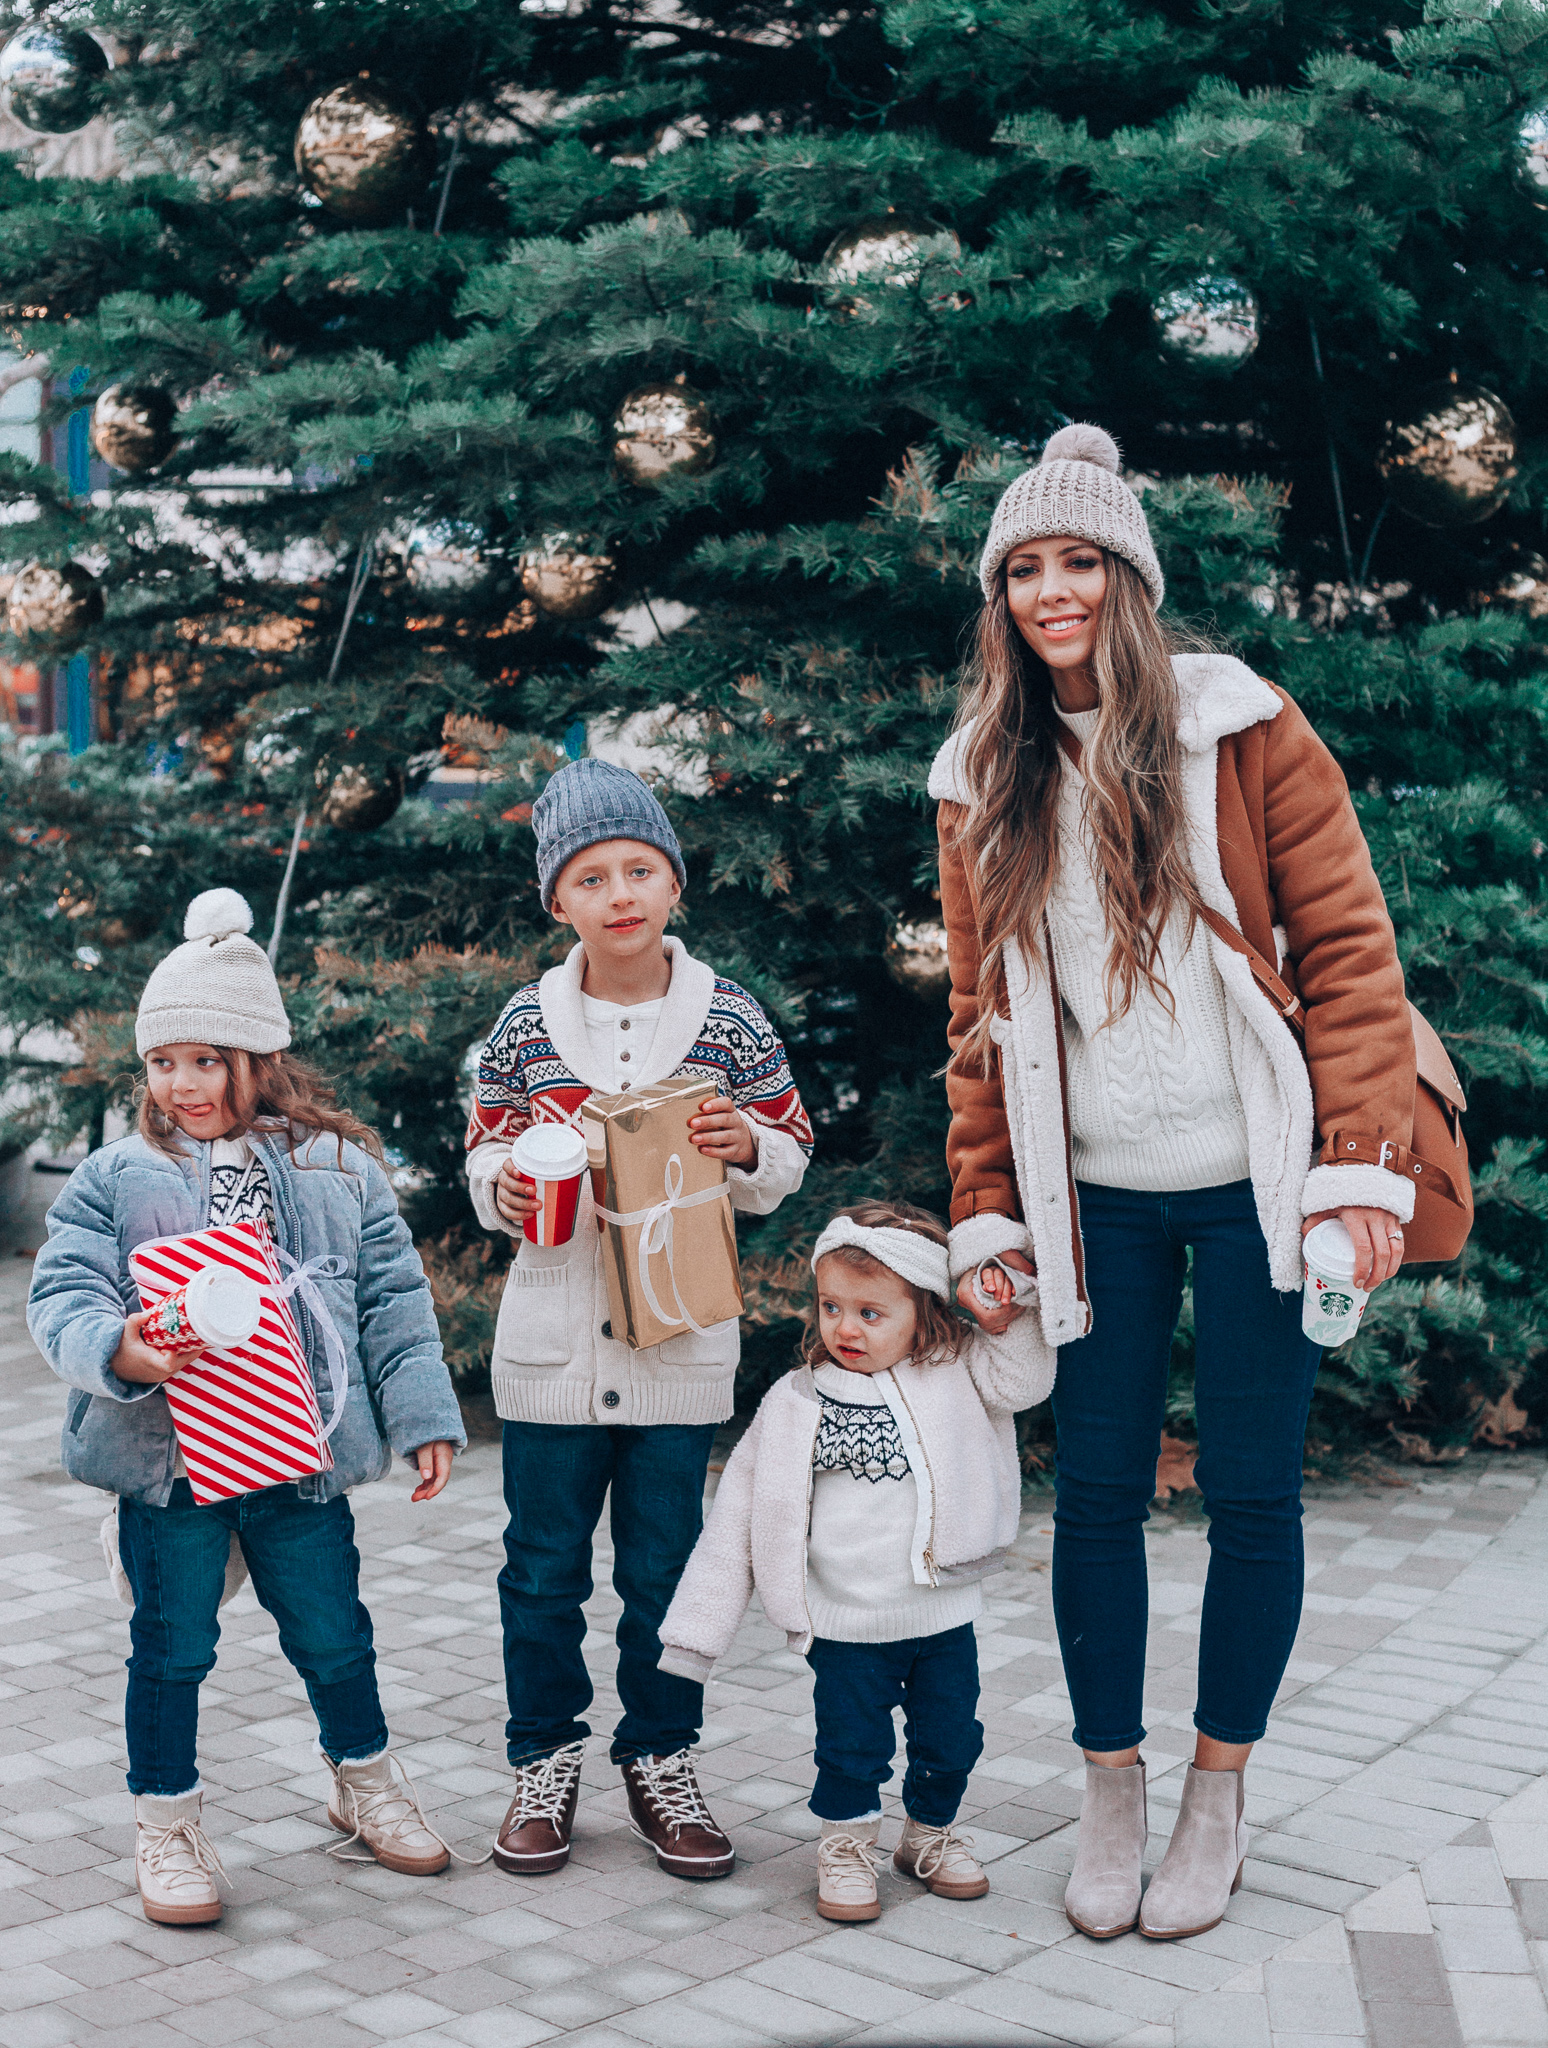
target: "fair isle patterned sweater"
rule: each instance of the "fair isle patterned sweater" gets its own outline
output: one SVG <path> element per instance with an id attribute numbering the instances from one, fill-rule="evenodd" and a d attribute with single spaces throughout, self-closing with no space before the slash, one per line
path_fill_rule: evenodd
<path id="1" fill-rule="evenodd" d="M 571 1243 L 550 1250 L 530 1244 L 497 1212 L 493 1186 L 513 1140 L 534 1121 L 578 1122 L 580 1107 L 592 1091 L 612 1091 L 613 1075 L 602 1069 L 588 1033 L 581 998 L 585 947 L 576 945 L 564 963 L 512 996 L 481 1052 L 467 1136 L 469 1189 L 481 1223 L 517 1238 L 518 1251 L 507 1278 L 490 1368 L 497 1412 L 508 1420 L 640 1426 L 718 1422 L 730 1416 L 740 1336 L 735 1320 L 637 1352 L 612 1337 L 602 1259 L 587 1178 Z M 727 1169 L 732 1207 L 747 1213 L 766 1214 L 799 1186 L 814 1145 L 811 1129 L 781 1041 L 754 998 L 668 939 L 673 976 L 636 1084 L 702 1075 L 708 1093 L 728 1095 L 752 1128 L 759 1150 L 753 1167 Z"/>

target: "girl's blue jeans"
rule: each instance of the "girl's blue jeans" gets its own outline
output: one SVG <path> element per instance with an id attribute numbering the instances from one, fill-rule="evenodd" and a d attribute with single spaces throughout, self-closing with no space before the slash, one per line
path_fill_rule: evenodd
<path id="1" fill-rule="evenodd" d="M 120 1500 L 119 1553 L 135 1597 L 126 1706 L 129 1790 L 136 1795 L 176 1796 L 197 1783 L 198 1686 L 214 1664 L 220 1630 L 217 1616 L 233 1529 L 239 1537 L 257 1599 L 278 1624 L 281 1649 L 304 1681 L 319 1724 L 322 1748 L 335 1762 L 374 1755 L 386 1746 L 388 1735 L 377 1691 L 371 1619 L 358 1594 L 359 1558 L 348 1499 L 341 1495 L 325 1503 L 302 1502 L 293 1483 L 202 1506 L 195 1505 L 188 1481 L 179 1478 L 165 1508 Z"/>
<path id="2" fill-rule="evenodd" d="M 891 1779 L 896 1740 L 894 1708 L 903 1707 L 907 1769 L 901 1792 L 905 1813 L 927 1826 L 942 1827 L 954 1820 L 983 1746 L 983 1729 L 976 1716 L 979 1682 L 975 1630 L 970 1622 L 935 1635 L 884 1643 L 859 1643 L 816 1638 L 806 1654 L 815 1674 L 816 1781 L 809 1805 L 820 1820 L 839 1821 L 859 1818 L 879 1809 L 881 1784 Z"/>
<path id="3" fill-rule="evenodd" d="M 1142 1705 L 1148 1608 L 1144 1535 L 1164 1418 L 1171 1342 L 1181 1307 L 1188 1247 L 1193 1251 L 1196 1419 L 1200 1448 L 1195 1474 L 1209 1518 L 1209 1563 L 1201 1617 L 1195 1727 L 1231 1745 L 1259 1740 L 1293 1645 L 1304 1592 L 1300 1486 L 1307 1413 L 1321 1353 L 1301 1335 L 1301 1296 L 1274 1289 L 1250 1181 L 1243 1181 L 1196 1191 L 1155 1195 L 1081 1183 L 1078 1188 L 1092 1331 L 1060 1351 L 1053 1402 L 1059 1448 L 1051 1593 L 1078 1744 L 1097 1753 L 1125 1750 L 1143 1739 Z"/>

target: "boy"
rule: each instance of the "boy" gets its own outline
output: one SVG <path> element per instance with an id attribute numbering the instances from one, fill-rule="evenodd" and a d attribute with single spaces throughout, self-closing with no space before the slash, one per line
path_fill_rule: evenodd
<path id="1" fill-rule="evenodd" d="M 633 1827 L 668 1873 L 697 1879 L 729 1875 L 735 1849 L 708 1812 L 690 1757 L 703 1720 L 703 1686 L 660 1670 L 658 1627 L 701 1529 L 703 1485 L 717 1425 L 731 1415 L 740 1330 L 734 1320 L 636 1352 L 614 1337 L 586 1183 L 571 1243 L 546 1249 L 522 1240 L 504 1291 L 492 1362 L 493 1395 L 502 1418 L 507 1562 L 499 1577 L 508 1704 L 507 1743 L 518 1786 L 492 1852 L 500 1868 L 527 1876 L 560 1869 L 568 1859 L 592 1689 L 581 1653 L 593 1534 L 610 1487 L 615 1589 L 622 1600 L 617 1677 L 622 1712 L 610 1753 L 623 1772 Z M 704 1077 L 705 1099 L 689 1128 L 700 1152 L 725 1160 L 733 1208 L 766 1214 L 801 1183 L 813 1140 L 782 1044 L 755 1000 L 664 935 L 686 879 L 681 849 L 664 810 L 634 773 L 585 757 L 552 778 L 533 811 L 542 904 L 579 939 L 565 962 L 513 996 L 482 1051 L 467 1141 L 469 1186 L 480 1221 L 518 1236 L 534 1194 L 510 1162 L 510 1144 L 532 1121 L 578 1121 L 585 1097 L 680 1076 Z"/>

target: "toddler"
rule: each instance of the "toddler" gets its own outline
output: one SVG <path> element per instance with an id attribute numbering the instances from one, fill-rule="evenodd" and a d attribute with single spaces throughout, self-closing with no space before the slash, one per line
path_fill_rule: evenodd
<path id="1" fill-rule="evenodd" d="M 71 1476 L 118 1496 L 118 1553 L 134 1600 L 126 1707 L 129 1789 L 136 1801 L 136 1883 L 148 1920 L 191 1925 L 220 1919 L 219 1860 L 203 1834 L 196 1743 L 199 1684 L 215 1662 L 218 1611 L 235 1538 L 261 1604 L 277 1621 L 282 1650 L 306 1683 L 332 1780 L 328 1820 L 391 1870 L 423 1875 L 445 1868 L 451 1853 L 427 1825 L 412 1789 L 396 1783 L 374 1672 L 371 1618 L 361 1602 L 349 1488 L 386 1476 L 395 1449 L 418 1468 L 417 1502 L 440 1493 L 465 1439 L 425 1277 L 384 1170 L 376 1135 L 337 1105 L 318 1075 L 287 1051 L 291 1032 L 272 966 L 247 934 L 253 914 L 236 891 L 216 888 L 190 904 L 181 944 L 151 973 L 138 1010 L 136 1042 L 146 1067 L 137 1133 L 95 1151 L 73 1174 L 52 1207 L 29 1298 L 29 1329 L 54 1370 L 70 1386 L 61 1455 Z M 297 1263 L 331 1254 L 345 1277 L 315 1280 L 348 1357 L 348 1388 L 331 1441 L 333 1470 L 201 1506 L 195 1505 L 162 1386 L 200 1354 L 167 1355 L 144 1342 L 128 1255 L 146 1241 L 257 1218 Z M 324 1420 L 331 1420 L 327 1355 L 315 1319 L 296 1304 Z"/>
<path id="2" fill-rule="evenodd" d="M 816 1781 L 809 1805 L 822 1824 L 818 1861 L 818 1913 L 834 1921 L 870 1921 L 881 1912 L 875 1875 L 883 1783 L 892 1777 L 894 1707 L 903 1705 L 908 1766 L 901 1793 L 906 1819 L 893 1867 L 947 1899 L 981 1897 L 989 1882 L 954 1822 L 982 1741 L 974 1619 L 982 1610 L 980 1581 L 995 1569 L 1017 1533 L 1021 1487 L 1012 1415 L 1049 1395 L 1055 1365 L 1035 1319 L 1014 1306 L 1015 1284 L 997 1264 L 985 1267 L 979 1282 L 1011 1315 L 1003 1336 L 976 1329 L 954 1315 L 945 1227 L 907 1203 L 872 1202 L 838 1213 L 820 1235 L 812 1257 L 817 1297 L 802 1366 L 772 1387 L 727 1465 L 707 1523 L 660 1629 L 663 1669 L 702 1680 L 730 1646 L 754 1588 L 767 1615 L 815 1670 Z"/>

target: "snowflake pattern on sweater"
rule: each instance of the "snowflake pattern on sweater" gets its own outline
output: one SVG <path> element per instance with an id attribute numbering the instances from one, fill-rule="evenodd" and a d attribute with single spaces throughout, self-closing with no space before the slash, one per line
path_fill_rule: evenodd
<path id="1" fill-rule="evenodd" d="M 574 1120 L 591 1091 L 557 1054 L 544 1022 L 538 982 L 517 990 L 503 1011 L 481 1052 L 465 1144 L 468 1150 L 488 1140 L 512 1141 L 533 1122 Z M 809 1158 L 814 1147 L 811 1127 L 780 1038 L 755 999 L 735 983 L 717 976 L 706 1019 L 688 1054 L 671 1078 L 703 1076 L 719 1094 L 727 1095 L 753 1126 L 787 1131 Z"/>

